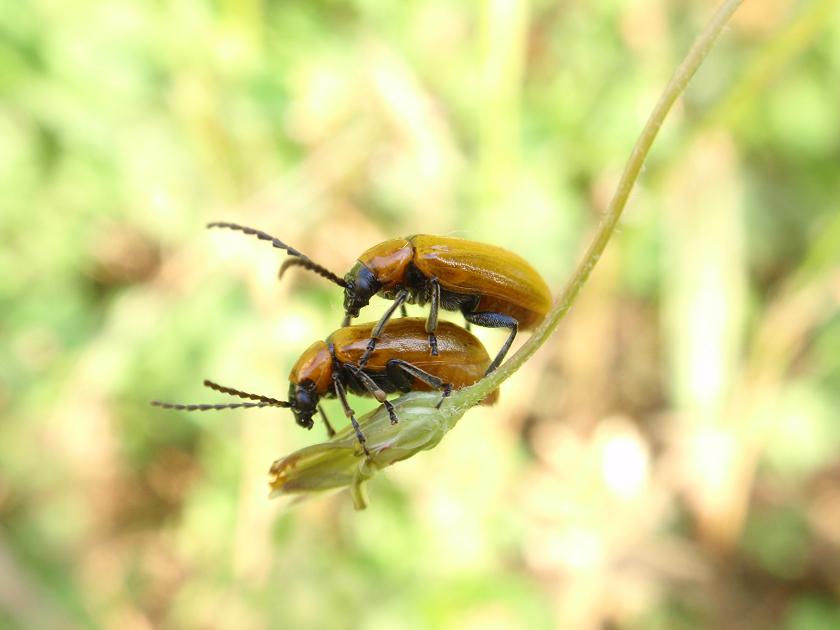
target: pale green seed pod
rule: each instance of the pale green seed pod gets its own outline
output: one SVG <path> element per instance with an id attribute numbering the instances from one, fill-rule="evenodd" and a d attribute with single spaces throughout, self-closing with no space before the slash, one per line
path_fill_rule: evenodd
<path id="1" fill-rule="evenodd" d="M 349 425 L 340 431 L 329 441 L 308 446 L 274 462 L 270 470 L 271 496 L 296 495 L 303 498 L 310 494 L 350 486 L 356 508 L 363 509 L 366 503 L 361 485 L 377 471 L 437 445 L 446 433 L 453 427 L 468 408 L 457 400 L 448 401 L 438 409 L 434 407 L 441 401 L 438 393 L 413 392 L 393 402 L 399 420 L 398 424 L 391 424 L 387 411 L 381 406 L 358 419 L 371 457 L 365 457 L 353 430 Z"/>

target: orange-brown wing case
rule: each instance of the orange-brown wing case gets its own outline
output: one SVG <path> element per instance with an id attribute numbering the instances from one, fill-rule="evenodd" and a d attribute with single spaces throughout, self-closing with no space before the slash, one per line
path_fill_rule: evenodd
<path id="1" fill-rule="evenodd" d="M 533 328 L 543 320 L 551 305 L 551 294 L 545 282 L 536 270 L 520 256 L 502 248 L 478 242 L 448 237 L 424 235 L 415 235 L 407 239 L 415 246 L 414 264 L 420 272 L 429 277 L 437 277 L 442 288 L 458 293 L 480 295 L 476 312 L 490 311 L 502 313 L 516 318 L 521 329 Z"/>
<path id="2" fill-rule="evenodd" d="M 438 342 L 438 356 L 431 356 L 428 334 L 425 330 L 425 318 L 405 318 L 391 319 L 377 342 L 376 348 L 369 358 L 365 370 L 375 373 L 384 372 L 388 361 L 392 359 L 401 359 L 453 385 L 457 389 L 473 384 L 481 378 L 490 364 L 490 359 L 486 350 L 479 340 L 466 330 L 450 322 L 439 322 L 436 334 Z M 339 328 L 327 340 L 335 346 L 335 356 L 342 363 L 357 364 L 365 350 L 375 322 Z M 413 387 L 418 390 L 428 390 L 429 386 L 416 379 Z M 481 404 L 492 404 L 498 397 L 497 391 L 485 399 Z"/>

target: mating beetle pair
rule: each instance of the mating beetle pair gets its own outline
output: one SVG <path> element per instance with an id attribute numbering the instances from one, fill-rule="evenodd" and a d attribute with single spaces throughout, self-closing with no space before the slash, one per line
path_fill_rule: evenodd
<path id="1" fill-rule="evenodd" d="M 383 329 L 396 310 L 405 303 L 430 304 L 430 312 L 426 324 L 432 354 L 437 353 L 436 332 L 439 308 L 461 311 L 466 321 L 484 327 L 510 329 L 510 335 L 486 372 L 492 372 L 503 360 L 519 329 L 530 330 L 543 320 L 551 305 L 550 291 L 541 276 L 520 256 L 496 246 L 449 237 L 418 235 L 385 241 L 365 251 L 343 279 L 266 232 L 231 223 L 215 222 L 207 226 L 238 230 L 270 242 L 274 247 L 285 250 L 292 258 L 281 267 L 281 275 L 289 266 L 301 266 L 322 276 L 344 289 L 345 327 L 375 295 L 394 301 L 373 329 L 368 349 L 360 362 L 363 367 L 372 352 Z"/>
<path id="2" fill-rule="evenodd" d="M 389 240 L 366 250 L 343 279 L 281 241 L 262 231 L 231 223 L 216 223 L 207 226 L 226 228 L 257 236 L 292 256 L 280 268 L 280 276 L 291 266 L 301 266 L 344 288 L 345 315 L 342 328 L 304 352 L 290 375 L 289 402 L 251 394 L 205 382 L 212 389 L 258 402 L 215 405 L 182 405 L 154 402 L 159 406 L 187 410 L 274 406 L 291 408 L 299 425 L 311 429 L 314 412 L 319 410 L 331 435 L 333 430 L 318 404 L 322 396 L 338 396 L 366 453 L 365 440 L 346 398 L 346 390 L 375 397 L 387 407 L 393 423 L 398 420 L 385 394 L 416 389 L 441 389 L 445 398 L 452 389 L 470 385 L 500 365 L 519 329 L 532 329 L 544 319 L 552 299 L 544 280 L 524 259 L 502 248 L 456 238 L 421 235 Z M 438 309 L 459 310 L 469 324 L 510 330 L 509 336 L 492 362 L 480 342 L 466 330 L 447 322 L 438 322 Z M 347 326 L 375 294 L 394 301 L 377 323 Z M 427 320 L 403 317 L 387 324 L 399 307 L 405 316 L 404 303 L 431 304 Z"/>
<path id="3" fill-rule="evenodd" d="M 331 437 L 334 431 L 319 403 L 322 397 L 338 397 L 366 454 L 365 439 L 347 399 L 346 392 L 373 397 L 386 406 L 393 422 L 398 420 L 386 394 L 416 390 L 438 390 L 442 392 L 440 404 L 452 391 L 474 383 L 482 377 L 490 363 L 490 358 L 480 341 L 463 328 L 449 322 L 441 322 L 437 332 L 438 355 L 429 356 L 423 318 L 406 318 L 395 319 L 379 339 L 378 350 L 363 369 L 358 367 L 374 325 L 370 323 L 339 328 L 323 341 L 314 342 L 300 357 L 291 372 L 288 401 L 247 393 L 204 380 L 204 385 L 220 392 L 255 401 L 251 403 L 205 404 L 180 404 L 152 402 L 157 406 L 188 411 L 270 406 L 290 408 L 300 426 L 311 430 L 314 423 L 312 417 L 318 411 Z M 497 399 L 498 391 L 484 399 L 483 404 L 492 404 Z"/>

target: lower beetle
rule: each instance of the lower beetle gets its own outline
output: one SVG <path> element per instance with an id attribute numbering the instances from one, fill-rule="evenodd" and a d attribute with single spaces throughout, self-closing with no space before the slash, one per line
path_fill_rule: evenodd
<path id="1" fill-rule="evenodd" d="M 299 426 L 311 429 L 315 412 L 320 412 L 330 436 L 335 433 L 319 403 L 321 398 L 338 397 L 366 454 L 365 438 L 348 402 L 346 392 L 373 397 L 386 406 L 393 424 L 398 421 L 394 408 L 386 398 L 388 393 L 438 389 L 442 394 L 438 407 L 452 391 L 473 384 L 483 376 L 490 363 L 489 355 L 479 340 L 466 330 L 450 322 L 440 322 L 437 329 L 438 355 L 430 356 L 427 350 L 427 336 L 424 318 L 405 318 L 396 319 L 380 336 L 377 350 L 363 368 L 359 367 L 375 322 L 343 327 L 333 332 L 326 340 L 313 343 L 300 357 L 290 373 L 289 400 L 285 401 L 228 388 L 206 380 L 203 385 L 220 392 L 255 401 L 251 403 L 205 404 L 179 404 L 154 401 L 150 404 L 161 407 L 189 411 L 214 410 L 247 407 L 290 407 Z M 485 399 L 481 404 L 492 404 L 498 399 L 498 389 Z"/>
<path id="2" fill-rule="evenodd" d="M 498 354 L 487 368 L 488 373 L 498 367 L 508 351 L 519 329 L 528 330 L 542 322 L 551 306 L 551 294 L 545 282 L 536 270 L 520 256 L 500 247 L 457 238 L 426 235 L 418 235 L 388 240 L 370 248 L 360 255 L 354 267 L 342 278 L 333 273 L 283 242 L 262 231 L 232 223 L 214 222 L 207 226 L 241 231 L 268 242 L 292 256 L 281 268 L 281 273 L 291 266 L 301 266 L 344 288 L 345 327 L 367 305 L 374 294 L 395 301 L 371 331 L 368 347 L 360 360 L 360 366 L 364 366 L 377 343 L 385 325 L 395 312 L 406 303 L 430 304 L 430 312 L 425 324 L 432 356 L 438 352 L 436 336 L 439 309 L 460 311 L 467 322 L 485 327 L 510 329 L 510 333 Z"/>

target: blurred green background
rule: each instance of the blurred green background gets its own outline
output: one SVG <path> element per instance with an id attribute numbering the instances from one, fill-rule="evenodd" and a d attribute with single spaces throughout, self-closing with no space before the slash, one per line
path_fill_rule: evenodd
<path id="1" fill-rule="evenodd" d="M 840 115 L 840 14 L 836 1 L 747 0 L 663 130 L 616 236 L 572 312 L 553 339 L 504 387 L 497 407 L 474 409 L 436 449 L 396 466 L 372 482 L 370 509 L 357 514 L 342 492 L 291 508 L 267 499 L 267 471 L 273 459 L 323 438 L 323 428 L 303 432 L 283 410 L 189 414 L 149 408 L 148 400 L 223 401 L 200 386 L 203 378 L 276 397 L 285 394 L 288 371 L 301 351 L 341 322 L 341 296 L 334 286 L 299 271 L 276 283 L 281 254 L 253 238 L 203 228 L 209 220 L 230 220 L 265 229 L 342 274 L 362 250 L 386 238 L 420 232 L 458 235 L 520 251 L 559 291 L 604 209 L 630 148 L 669 75 L 715 7 L 708 0 L 408 2 L 389 0 L 110 2 L 31 0 L 0 5 L 0 628 L 391 628 L 840 628 Z M 505 335 L 478 330 L 492 354 Z M 377 300 L 364 314 L 373 320 L 387 303 Z"/>

